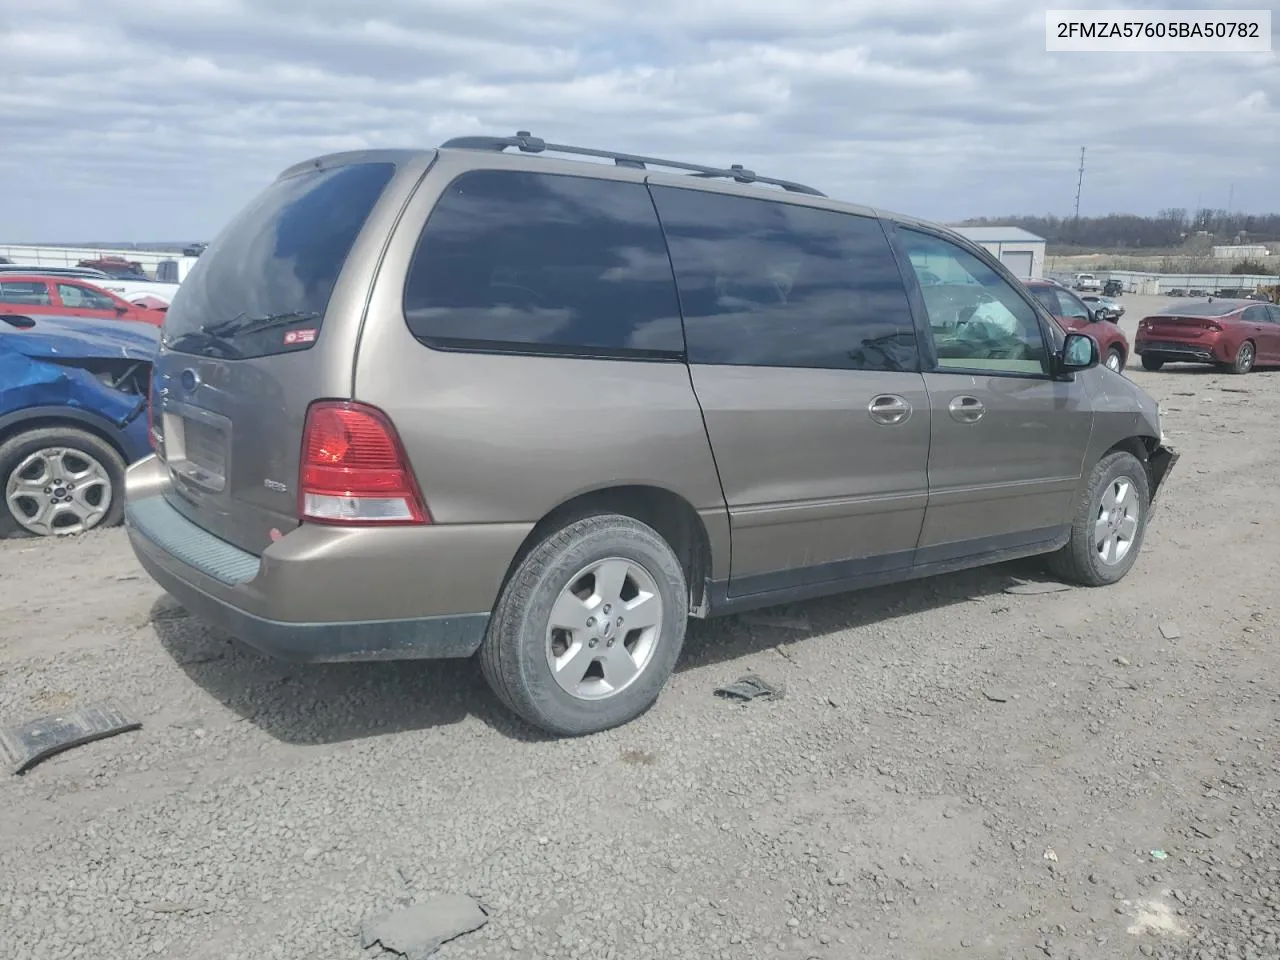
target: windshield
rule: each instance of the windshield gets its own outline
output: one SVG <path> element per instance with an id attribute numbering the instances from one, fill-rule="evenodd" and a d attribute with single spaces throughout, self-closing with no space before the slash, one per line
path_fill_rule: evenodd
<path id="1" fill-rule="evenodd" d="M 308 172 L 274 182 L 229 225 L 196 262 L 173 300 L 164 324 L 165 344 L 172 350 L 241 358 L 308 348 L 315 341 L 338 276 L 361 228 L 395 171 L 394 164 L 383 162 L 353 164 Z M 279 319 L 285 317 L 310 332 L 305 336 L 287 337 Z M 278 322 L 245 322 L 269 318 Z"/>

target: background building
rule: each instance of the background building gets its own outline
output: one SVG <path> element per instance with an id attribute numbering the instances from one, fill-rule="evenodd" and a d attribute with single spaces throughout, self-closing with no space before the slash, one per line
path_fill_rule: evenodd
<path id="1" fill-rule="evenodd" d="M 995 255 L 1020 279 L 1042 278 L 1044 272 L 1046 240 L 1021 228 L 1013 226 L 983 226 L 979 227 L 952 227 L 955 232 L 977 243 Z"/>
<path id="2" fill-rule="evenodd" d="M 1264 258 L 1269 255 L 1268 246 L 1260 244 L 1239 244 L 1235 245 L 1212 246 L 1212 256 L 1217 259 L 1235 259 Z"/>

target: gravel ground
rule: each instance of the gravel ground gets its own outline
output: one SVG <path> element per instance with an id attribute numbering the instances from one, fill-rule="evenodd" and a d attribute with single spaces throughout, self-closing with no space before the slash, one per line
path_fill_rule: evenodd
<path id="1" fill-rule="evenodd" d="M 626 728 L 584 740 L 551 742 L 506 717 L 469 663 L 296 666 L 268 661 L 187 617 L 141 574 L 119 529 L 68 542 L 0 543 L 0 723 L 17 722 L 79 701 L 116 696 L 144 721 L 142 730 L 66 752 L 0 788 L 0 958 L 370 958 L 357 939 L 365 915 L 439 893 L 471 893 L 489 908 L 489 925 L 442 947 L 440 958 L 548 957 L 569 958 L 1272 958 L 1280 956 L 1280 674 L 1273 603 L 1280 553 L 1269 531 L 1280 508 L 1280 372 L 1239 377 L 1173 369 L 1129 374 L 1164 403 L 1167 433 L 1183 453 L 1133 574 L 1114 588 L 1024 596 L 1003 589 L 1035 564 L 1005 566 L 792 607 L 806 630 L 735 619 L 693 624 L 684 664 L 656 709 Z M 714 688 L 749 671 L 787 686 L 784 700 L 740 706 L 713 697 Z M 1149 303 L 1129 296 L 1128 329 Z"/>

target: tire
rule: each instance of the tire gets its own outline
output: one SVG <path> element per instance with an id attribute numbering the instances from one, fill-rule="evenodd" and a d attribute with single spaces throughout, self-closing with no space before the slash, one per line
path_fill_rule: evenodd
<path id="1" fill-rule="evenodd" d="M 1118 348 L 1114 347 L 1108 351 L 1105 364 L 1108 368 L 1113 370 L 1118 373 L 1123 372 L 1125 365 L 1123 352 Z"/>
<path id="2" fill-rule="evenodd" d="M 1256 359 L 1256 348 L 1253 342 L 1246 340 L 1240 346 L 1233 361 L 1225 366 L 1228 372 L 1238 375 L 1248 374 L 1253 369 Z"/>
<path id="3" fill-rule="evenodd" d="M 118 525 L 123 515 L 124 499 L 125 461 L 112 446 L 98 436 L 78 428 L 57 426 L 30 430 L 17 434 L 0 446 L 0 536 L 56 536 L 82 533 L 94 529 Z M 23 479 L 35 480 L 41 475 L 52 481 L 73 481 L 65 486 L 35 483 L 24 491 L 17 489 Z M 56 510 L 45 522 L 40 519 L 40 508 L 52 504 Z M 80 496 L 75 493 L 75 482 L 79 482 Z M 49 472 L 66 474 L 48 477 Z"/>
<path id="4" fill-rule="evenodd" d="M 479 653 L 482 672 L 493 691 L 508 708 L 533 725 L 556 736 L 585 736 L 621 725 L 645 713 L 657 699 L 679 659 L 687 626 L 689 594 L 681 562 L 666 541 L 652 528 L 629 517 L 609 513 L 580 519 L 547 536 L 521 560 L 502 590 Z M 634 587 L 643 587 L 659 600 L 658 606 L 640 605 Z M 572 634 L 551 625 L 555 610 L 564 610 L 556 616 L 574 625 Z M 618 592 L 595 578 L 597 566 L 601 577 L 628 585 Z M 607 619 L 601 593 L 619 600 Z M 625 610 L 636 610 L 632 623 L 617 623 Z M 625 684 L 620 682 L 639 659 L 639 672 Z M 561 674 L 551 665 L 554 656 L 565 664 Z M 626 578 L 618 577 L 618 563 L 627 566 Z M 652 619 L 653 628 L 637 629 L 637 624 Z M 590 592 L 585 601 L 574 596 Z"/>
<path id="5" fill-rule="evenodd" d="M 1049 564 L 1054 573 L 1067 582 L 1090 587 L 1109 585 L 1122 579 L 1133 566 L 1140 552 L 1145 533 L 1150 500 L 1148 476 L 1144 465 L 1130 453 L 1119 451 L 1105 456 L 1094 468 L 1077 504 L 1069 541 L 1062 549 L 1050 556 Z M 1104 497 L 1120 488 L 1126 480 L 1131 488 L 1132 498 L 1124 491 L 1126 514 L 1136 519 L 1123 554 L 1116 562 L 1105 561 L 1099 551 L 1098 527 L 1106 520 L 1102 516 Z M 1122 532 L 1123 527 L 1111 527 L 1105 542 L 1115 542 L 1112 533 Z"/>
<path id="6" fill-rule="evenodd" d="M 1144 370 L 1155 372 L 1163 368 L 1165 361 L 1161 359 L 1144 355 L 1141 359 L 1142 366 Z"/>

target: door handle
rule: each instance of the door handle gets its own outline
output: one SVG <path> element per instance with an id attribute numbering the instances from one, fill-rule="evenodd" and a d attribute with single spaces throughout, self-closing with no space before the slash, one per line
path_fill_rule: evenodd
<path id="1" fill-rule="evenodd" d="M 879 395 L 872 399 L 868 407 L 869 416 L 875 421 L 885 425 L 894 425 L 902 423 L 909 419 L 913 408 L 904 398 L 894 395 Z"/>
<path id="2" fill-rule="evenodd" d="M 980 400 L 971 396 L 957 396 L 950 401 L 948 408 L 951 417 L 959 423 L 974 423 L 981 419 L 985 413 L 985 407 Z"/>

